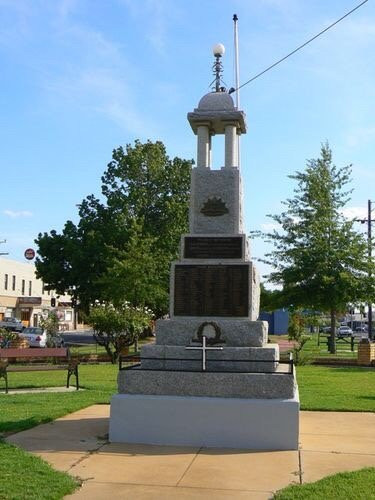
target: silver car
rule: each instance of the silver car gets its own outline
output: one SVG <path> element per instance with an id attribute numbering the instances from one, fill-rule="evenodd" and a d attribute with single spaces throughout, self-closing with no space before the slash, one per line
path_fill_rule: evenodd
<path id="1" fill-rule="evenodd" d="M 19 319 L 11 317 L 6 317 L 1 321 L 0 322 L 0 328 L 2 328 L 11 331 L 21 332 L 24 328 L 22 323 Z"/>
<path id="2" fill-rule="evenodd" d="M 27 327 L 19 335 L 24 338 L 28 341 L 30 347 L 38 347 L 43 348 L 47 346 L 47 331 L 39 327 Z M 63 338 L 56 336 L 51 339 L 54 347 L 62 347 L 64 344 Z"/>
<path id="3" fill-rule="evenodd" d="M 340 326 L 337 331 L 337 336 L 341 337 L 352 336 L 353 334 L 353 330 L 348 326 Z"/>

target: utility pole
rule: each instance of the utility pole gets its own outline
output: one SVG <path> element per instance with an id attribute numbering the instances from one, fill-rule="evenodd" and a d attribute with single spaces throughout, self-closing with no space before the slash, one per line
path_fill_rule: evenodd
<path id="1" fill-rule="evenodd" d="M 372 255 L 372 221 L 371 217 L 372 209 L 372 204 L 371 200 L 368 200 L 368 215 L 367 219 L 368 227 L 368 252 L 369 260 L 371 263 Z M 368 304 L 368 334 L 370 342 L 373 338 L 372 327 L 372 304 L 370 301 Z"/>
<path id="2" fill-rule="evenodd" d="M 368 211 L 367 218 L 363 219 L 353 219 L 363 224 L 367 223 L 367 228 L 368 250 L 368 254 L 369 262 L 371 262 L 372 256 L 372 222 L 375 222 L 375 219 L 372 219 L 372 201 L 368 199 Z M 370 301 L 368 304 L 368 336 L 370 341 L 373 340 L 373 325 L 372 304 Z M 369 275 L 371 278 L 371 271 L 369 271 Z"/>

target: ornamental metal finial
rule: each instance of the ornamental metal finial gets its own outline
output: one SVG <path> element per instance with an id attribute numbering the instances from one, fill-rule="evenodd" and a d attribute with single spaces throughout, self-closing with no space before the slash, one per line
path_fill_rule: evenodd
<path id="1" fill-rule="evenodd" d="M 221 61 L 221 57 L 223 56 L 225 52 L 225 48 L 223 44 L 219 43 L 214 45 L 213 49 L 213 53 L 215 57 L 215 61 L 213 65 L 213 71 L 215 78 L 214 80 L 215 84 L 214 90 L 217 92 L 222 92 L 226 90 L 225 87 L 221 86 L 221 76 L 223 72 L 223 66 Z"/>

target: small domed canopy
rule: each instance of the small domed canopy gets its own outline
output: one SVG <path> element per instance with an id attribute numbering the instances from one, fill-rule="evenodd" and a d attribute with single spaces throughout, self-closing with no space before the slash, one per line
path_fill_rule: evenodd
<path id="1" fill-rule="evenodd" d="M 235 109 L 234 103 L 232 97 L 228 93 L 224 92 L 210 92 L 201 98 L 198 105 L 197 111 L 234 111 Z"/>
<path id="2" fill-rule="evenodd" d="M 188 120 L 195 134 L 197 134 L 198 127 L 201 125 L 209 127 L 210 133 L 213 134 L 224 134 L 226 126 L 231 123 L 235 123 L 239 133 L 246 133 L 246 122 L 245 113 L 236 109 L 232 98 L 227 92 L 210 92 L 202 97 L 197 108 L 195 108 L 193 112 L 188 113 Z"/>

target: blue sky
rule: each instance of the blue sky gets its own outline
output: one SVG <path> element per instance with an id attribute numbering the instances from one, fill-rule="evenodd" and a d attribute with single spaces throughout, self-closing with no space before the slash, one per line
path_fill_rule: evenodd
<path id="1" fill-rule="evenodd" d="M 100 194 L 100 177 L 111 158 L 112 148 L 139 140 L 163 140 L 171 157 L 195 158 L 196 142 L 185 115 L 195 108 L 201 96 L 210 90 L 213 43 L 221 42 L 225 45 L 224 78 L 229 87 L 233 85 L 233 12 L 239 16 L 241 82 L 246 80 L 289 52 L 359 3 L 354 0 L 246 0 L 239 1 L 126 0 L 0 0 L 0 103 L 2 195 L 0 199 L 0 240 L 6 239 L 0 250 L 9 252 L 9 258 L 24 261 L 23 253 L 39 232 L 62 229 L 66 219 L 76 220 L 78 203 L 89 193 Z M 337 165 L 353 164 L 353 194 L 348 213 L 364 216 L 368 199 L 375 199 L 375 5 L 370 1 L 351 16 L 300 52 L 241 90 L 241 107 L 247 113 L 248 133 L 242 139 L 242 170 L 244 181 L 246 226 L 248 231 L 270 227 L 266 215 L 280 210 L 280 202 L 290 196 L 293 186 L 288 175 L 304 167 L 307 158 L 318 157 L 321 143 L 328 139 Z M 213 151 L 215 168 L 222 166 L 223 142 L 216 138 Z M 263 242 L 253 242 L 253 256 L 261 257 L 265 250 Z"/>

